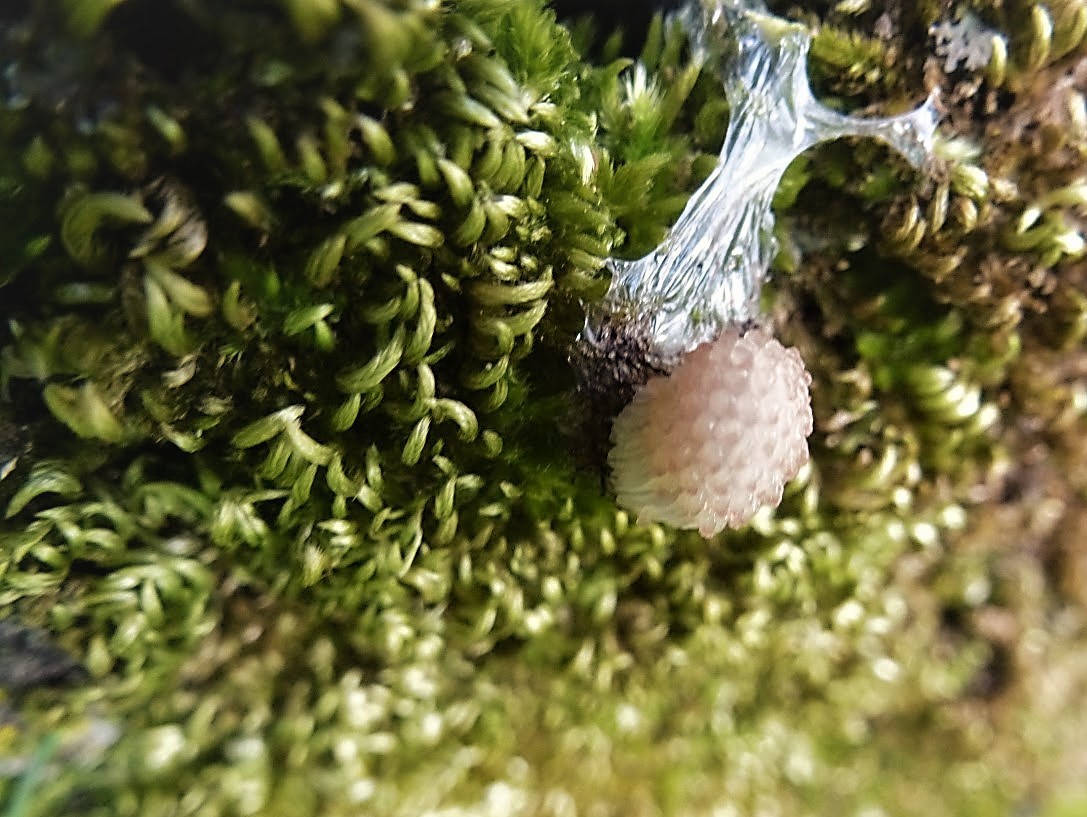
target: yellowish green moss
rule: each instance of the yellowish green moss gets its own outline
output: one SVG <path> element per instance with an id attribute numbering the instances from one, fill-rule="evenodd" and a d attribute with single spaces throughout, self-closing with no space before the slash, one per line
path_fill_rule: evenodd
<path id="1" fill-rule="evenodd" d="M 690 64 L 679 29 L 657 20 L 642 52 L 649 92 L 631 95 L 615 38 L 594 52 L 535 1 L 262 0 L 250 3 L 28 0 L 0 9 L 0 388 L 0 616 L 50 634 L 88 673 L 0 699 L 0 814 L 11 815 L 704 814 L 1066 815 L 1083 802 L 1086 566 L 1080 545 L 1087 526 L 1084 187 L 1087 4 L 965 3 L 993 35 L 989 65 L 946 75 L 925 31 L 957 10 L 944 4 L 771 4 L 817 28 L 810 73 L 829 102 L 904 111 L 940 83 L 947 111 L 934 163 L 919 175 L 879 144 L 835 142 L 794 163 L 775 201 L 783 249 L 765 302 L 784 339 L 800 348 L 814 375 L 812 460 L 776 511 L 712 542 L 628 518 L 600 486 L 567 358 L 585 307 L 607 289 L 605 258 L 643 254 L 657 242 L 712 165 L 728 116 L 719 83 Z"/>

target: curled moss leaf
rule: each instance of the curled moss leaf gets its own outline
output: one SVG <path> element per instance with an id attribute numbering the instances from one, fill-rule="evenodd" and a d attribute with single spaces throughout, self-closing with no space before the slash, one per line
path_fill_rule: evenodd
<path id="1" fill-rule="evenodd" d="M 243 449 L 252 447 L 268 441 L 280 434 L 289 425 L 296 423 L 301 417 L 304 411 L 304 406 L 290 406 L 258 420 L 243 428 L 233 437 L 232 442 L 234 446 Z"/>
<path id="2" fill-rule="evenodd" d="M 333 457 L 333 449 L 319 443 L 307 434 L 295 423 L 287 423 L 285 430 L 288 441 L 296 453 L 308 462 L 314 465 L 321 466 L 327 465 Z"/>
<path id="3" fill-rule="evenodd" d="M 43 461 L 35 465 L 24 483 L 10 500 L 5 513 L 6 519 L 17 515 L 34 499 L 45 494 L 56 494 L 69 499 L 79 496 L 83 492 L 83 487 L 79 480 L 58 462 Z"/>
<path id="4" fill-rule="evenodd" d="M 306 276 L 317 288 L 326 286 L 331 282 L 336 270 L 342 259 L 345 250 L 347 238 L 342 234 L 338 233 L 326 239 L 311 253 L 306 266 Z"/>
<path id="5" fill-rule="evenodd" d="M 350 393 L 359 393 L 369 391 L 378 386 L 399 364 L 404 352 L 405 332 L 403 325 L 397 327 L 389 342 L 369 361 L 361 367 L 346 370 L 337 376 L 338 385 L 344 391 Z"/>
<path id="6" fill-rule="evenodd" d="M 78 388 L 68 387 L 57 384 L 46 385 L 42 393 L 43 398 L 50 411 L 57 419 L 80 437 L 102 440 L 111 443 L 121 443 L 127 435 L 124 426 L 107 404 L 97 385 L 91 382 L 87 382 Z"/>
<path id="7" fill-rule="evenodd" d="M 493 284 L 482 282 L 472 285 L 472 295 L 486 306 L 503 306 L 524 304 L 539 300 L 547 294 L 554 285 L 549 274 L 540 280 L 535 282 L 512 285 Z"/>
<path id="8" fill-rule="evenodd" d="M 173 154 L 180 154 L 184 152 L 187 146 L 186 136 L 182 124 L 157 105 L 149 105 L 146 110 L 146 116 L 154 128 L 168 144 Z"/>
<path id="9" fill-rule="evenodd" d="M 390 233 L 412 244 L 432 248 L 441 246 L 444 241 L 444 237 L 441 231 L 432 226 L 416 222 L 396 221 L 387 228 Z"/>
<path id="10" fill-rule="evenodd" d="M 64 247 L 74 260 L 85 266 L 91 266 L 103 258 L 105 248 L 97 233 L 110 225 L 147 224 L 153 220 L 153 216 L 137 198 L 120 193 L 105 192 L 101 193 L 78 193 L 63 206 L 61 225 L 61 237 Z"/>
<path id="11" fill-rule="evenodd" d="M 459 426 L 461 439 L 467 441 L 474 440 L 479 433 L 479 424 L 474 412 L 462 403 L 449 399 L 442 398 L 434 400 L 433 409 L 434 416 L 438 419 L 451 419 Z"/>
<path id="12" fill-rule="evenodd" d="M 163 285 L 149 273 L 144 280 L 144 291 L 146 307 L 146 315 L 149 332 L 152 339 L 168 352 L 176 356 L 187 354 L 193 346 L 193 340 L 185 328 L 184 311 L 173 302 Z M 202 305 L 198 296 L 193 302 L 199 309 Z"/>
<path id="13" fill-rule="evenodd" d="M 389 229 L 399 221 L 399 205 L 393 204 L 384 204 L 373 208 L 357 218 L 344 225 L 344 234 L 347 240 L 347 247 L 350 252 L 358 249 L 370 239 Z"/>
<path id="14" fill-rule="evenodd" d="M 163 266 L 157 259 L 153 260 L 149 259 L 146 264 L 147 273 L 162 289 L 171 302 L 184 313 L 199 317 L 207 317 L 213 310 L 213 303 L 205 290 L 194 284 L 183 276 Z"/>
<path id="15" fill-rule="evenodd" d="M 311 328 L 332 313 L 335 307 L 331 304 L 320 304 L 297 310 L 291 313 L 284 319 L 283 328 L 284 333 L 289 336 L 297 335 Z"/>
<path id="16" fill-rule="evenodd" d="M 235 191 L 226 195 L 223 200 L 224 204 L 250 227 L 265 233 L 270 232 L 276 220 L 271 209 L 261 197 L 252 191 Z"/>

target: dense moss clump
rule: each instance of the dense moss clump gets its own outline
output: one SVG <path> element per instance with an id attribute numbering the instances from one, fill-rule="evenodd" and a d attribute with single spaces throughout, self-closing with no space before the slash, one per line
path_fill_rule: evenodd
<path id="1" fill-rule="evenodd" d="M 783 248 L 766 302 L 782 339 L 800 348 L 813 374 L 814 457 L 777 510 L 713 541 L 629 519 L 602 488 L 592 413 L 579 399 L 568 356 L 586 307 L 607 289 L 606 259 L 650 250 L 714 163 L 729 113 L 719 83 L 690 59 L 681 30 L 656 18 L 629 74 L 631 44 L 584 21 L 562 26 L 540 0 L 21 0 L 0 8 L 0 541 L 0 799 L 7 815 L 668 814 L 1063 815 L 1085 810 L 1087 507 L 1086 101 L 1082 93 L 1087 2 L 772 3 L 817 30 L 810 73 L 827 102 L 885 113 L 908 109 L 939 84 L 947 111 L 932 166 L 919 174 L 877 142 L 831 143 L 793 163 L 775 202 Z"/>

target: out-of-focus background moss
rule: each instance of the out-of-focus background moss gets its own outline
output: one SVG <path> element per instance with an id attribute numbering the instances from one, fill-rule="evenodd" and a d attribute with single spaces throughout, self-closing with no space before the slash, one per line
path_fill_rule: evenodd
<path id="1" fill-rule="evenodd" d="M 814 375 L 812 460 L 778 509 L 714 540 L 634 521 L 604 491 L 567 356 L 586 307 L 607 288 L 606 257 L 649 251 L 714 163 L 729 112 L 717 79 L 690 62 L 682 32 L 659 19 L 617 34 L 605 17 L 561 21 L 538 0 L 9 0 L 0 7 L 0 717 L 0 815 L 35 815 L 906 815 L 1074 815 L 1087 812 L 1087 544 L 1087 382 L 1085 273 L 1087 2 L 773 2 L 772 11 L 812 26 L 811 81 L 827 104 L 870 114 L 906 110 L 939 85 L 945 114 L 932 164 L 919 174 L 877 142 L 829 143 L 794 163 L 775 201 L 781 250 L 765 302 L 782 340 L 800 348 Z"/>

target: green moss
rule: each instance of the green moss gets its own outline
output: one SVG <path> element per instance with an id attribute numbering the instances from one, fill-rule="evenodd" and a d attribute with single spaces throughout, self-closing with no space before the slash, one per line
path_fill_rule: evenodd
<path id="1" fill-rule="evenodd" d="M 800 348 L 814 375 L 812 460 L 776 511 L 714 541 L 630 519 L 603 490 L 586 441 L 567 356 L 588 304 L 607 288 L 606 259 L 650 250 L 712 165 L 729 113 L 717 79 L 690 62 L 678 26 L 653 24 L 637 70 L 613 56 L 596 63 L 538 1 L 165 3 L 149 26 L 145 0 L 84 4 L 39 0 L 0 13 L 6 101 L 0 109 L 0 387 L 0 610 L 49 633 L 87 668 L 90 679 L 0 700 L 0 799 L 12 814 L 417 814 L 441 808 L 483 814 L 832 813 L 1003 815 L 1016 808 L 1062 814 L 1081 799 L 1084 578 L 1084 397 L 1083 162 L 1087 126 L 1078 86 L 1087 6 L 972 3 L 1007 46 L 980 76 L 943 76 L 938 58 L 927 66 L 949 109 L 931 168 L 918 175 L 879 144 L 827 144 L 793 165 L 775 202 L 785 248 L 765 301 L 783 339 Z M 812 56 L 816 83 L 847 106 L 902 110 L 920 97 L 933 3 L 889 14 L 881 40 L 869 34 L 877 14 L 862 3 L 826 7 Z"/>

